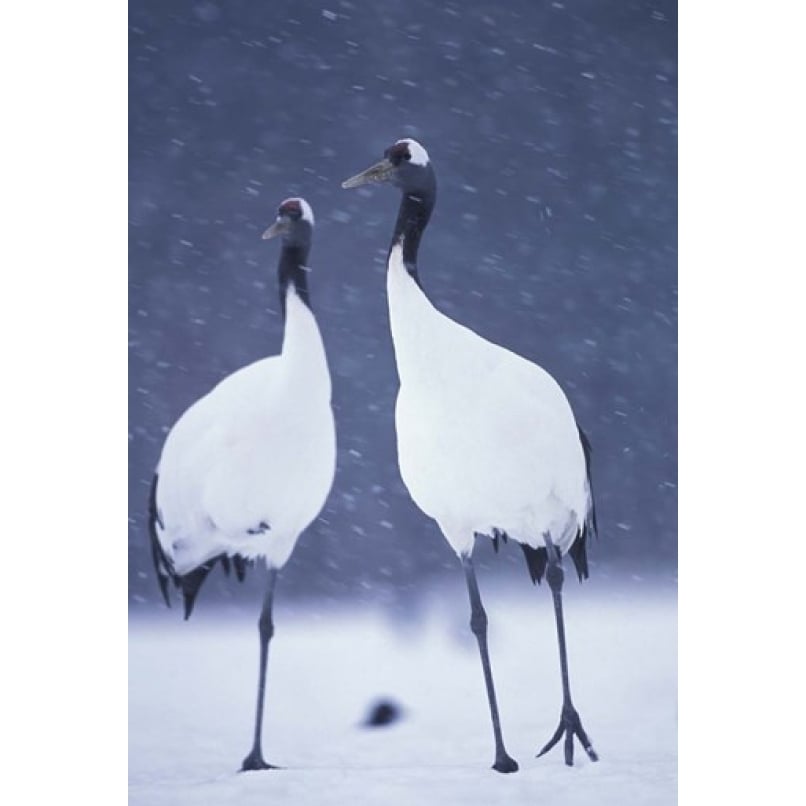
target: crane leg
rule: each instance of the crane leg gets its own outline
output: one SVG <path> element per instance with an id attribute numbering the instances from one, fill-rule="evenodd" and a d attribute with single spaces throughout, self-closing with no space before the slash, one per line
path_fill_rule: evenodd
<path id="1" fill-rule="evenodd" d="M 482 604 L 479 588 L 470 556 L 464 554 L 461 559 L 465 573 L 471 605 L 471 629 L 478 641 L 492 721 L 496 750 L 496 757 L 493 769 L 503 774 L 518 771 L 518 763 L 508 755 L 504 746 L 496 697 L 490 664 L 487 640 L 487 616 Z"/>
<path id="2" fill-rule="evenodd" d="M 258 688 L 253 747 L 242 763 L 241 771 L 272 769 L 279 769 L 273 765 L 269 764 L 263 759 L 261 742 L 265 689 L 269 643 L 274 633 L 274 629 L 272 617 L 272 604 L 277 575 L 277 569 L 269 568 L 263 604 L 260 617 L 258 622 L 260 642 L 260 658 Z"/>
<path id="3" fill-rule="evenodd" d="M 544 535 L 549 562 L 547 563 L 546 576 L 553 598 L 558 640 L 563 694 L 563 700 L 560 723 L 557 729 L 548 742 L 536 756 L 540 757 L 546 753 L 565 735 L 564 752 L 566 766 L 573 766 L 573 738 L 577 737 L 591 761 L 598 761 L 598 756 L 582 726 L 580 718 L 571 700 L 562 601 L 562 589 L 564 578 L 560 552 L 553 543 L 548 535 Z"/>

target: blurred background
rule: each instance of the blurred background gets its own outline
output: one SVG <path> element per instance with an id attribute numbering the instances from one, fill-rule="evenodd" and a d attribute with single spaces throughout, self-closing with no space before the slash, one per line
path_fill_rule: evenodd
<path id="1" fill-rule="evenodd" d="M 394 439 L 393 409 L 397 383 L 385 298 L 385 257 L 400 196 L 388 188 L 343 192 L 340 181 L 380 158 L 385 147 L 404 135 L 422 140 L 438 173 L 439 200 L 420 252 L 422 285 L 438 308 L 484 336 L 542 365 L 560 382 L 593 446 L 593 471 L 601 538 L 589 548 L 592 579 L 674 580 L 676 573 L 676 319 L 676 26 L 676 3 L 593 0 L 575 2 L 416 0 L 294 2 L 174 2 L 135 0 L 130 5 L 130 175 L 129 598 L 131 613 L 149 613 L 162 606 L 150 559 L 146 517 L 148 489 L 167 432 L 186 408 L 234 369 L 280 350 L 282 330 L 275 275 L 278 244 L 259 240 L 282 198 L 300 194 L 310 202 L 318 219 L 311 261 L 312 301 L 329 355 L 339 447 L 335 485 L 321 516 L 302 537 L 280 580 L 284 597 L 323 597 L 404 609 L 416 608 L 419 593 L 446 580 L 461 590 L 458 562 L 433 523 L 415 508 L 399 477 Z M 519 548 L 510 544 L 496 556 L 486 540 L 476 547 L 482 575 L 531 587 Z M 255 600 L 257 579 L 240 586 L 216 570 L 206 583 L 198 606 L 215 608 Z"/>

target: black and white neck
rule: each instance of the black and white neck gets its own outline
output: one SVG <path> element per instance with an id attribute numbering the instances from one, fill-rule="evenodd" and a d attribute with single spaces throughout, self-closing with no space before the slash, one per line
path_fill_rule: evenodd
<path id="1" fill-rule="evenodd" d="M 311 309 L 307 281 L 308 269 L 308 258 L 311 246 L 314 221 L 313 212 L 305 200 L 300 198 L 293 198 L 283 201 L 279 208 L 276 221 L 263 235 L 264 239 L 280 236 L 282 240 L 282 247 L 278 264 L 278 282 L 281 309 L 284 321 L 286 317 L 288 293 L 294 292 L 307 308 Z"/>
<path id="2" fill-rule="evenodd" d="M 280 302 L 283 317 L 285 321 L 287 296 L 289 292 L 295 292 L 301 301 L 310 309 L 310 302 L 307 281 L 308 269 L 307 262 L 310 245 L 287 244 L 284 242 L 278 265 L 278 278 Z"/>
<path id="3" fill-rule="evenodd" d="M 417 256 L 422 235 L 428 225 L 436 200 L 436 182 L 432 169 L 430 173 L 432 180 L 431 187 L 426 186 L 416 190 L 410 190 L 402 189 L 402 198 L 389 251 L 402 240 L 404 264 L 408 273 L 418 285 L 421 285 L 417 268 Z"/>
<path id="4" fill-rule="evenodd" d="M 409 275 L 420 285 L 417 267 L 417 256 L 422 235 L 428 224 L 436 202 L 437 190 L 436 176 L 427 151 L 418 141 L 405 137 L 386 149 L 385 157 L 393 167 L 390 177 L 393 184 L 400 189 L 402 196 L 391 244 L 390 249 L 402 241 L 404 264 Z"/>

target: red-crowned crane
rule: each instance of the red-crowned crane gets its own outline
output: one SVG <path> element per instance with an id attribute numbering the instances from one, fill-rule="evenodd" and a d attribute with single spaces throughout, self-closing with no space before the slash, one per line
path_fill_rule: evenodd
<path id="1" fill-rule="evenodd" d="M 426 149 L 413 139 L 401 139 L 386 150 L 384 159 L 342 184 L 347 189 L 371 183 L 392 183 L 403 194 L 388 256 L 387 288 L 391 330 L 400 384 L 395 413 L 399 464 L 402 478 L 417 507 L 435 520 L 464 567 L 471 607 L 471 628 L 478 641 L 495 739 L 495 770 L 507 773 L 519 769 L 504 745 L 488 652 L 487 623 L 471 558 L 476 535 L 491 535 L 497 550 L 499 538 L 512 538 L 522 546 L 533 583 L 546 576 L 553 597 L 559 646 L 563 700 L 559 727 L 538 755 L 543 755 L 565 735 L 565 762 L 573 764 L 573 742 L 576 735 L 591 760 L 598 759 L 571 699 L 562 606 L 563 554 L 570 554 L 581 580 L 588 575 L 585 541 L 596 529 L 590 470 L 590 447 L 560 386 L 545 370 L 522 357 L 487 340 L 436 310 L 424 292 L 418 276 L 417 249 L 436 202 L 436 176 Z"/>
<path id="2" fill-rule="evenodd" d="M 308 259 L 314 223 L 313 213 L 305 199 L 293 198 L 281 202 L 276 220 L 262 238 L 282 237 L 278 276 L 284 331 L 281 354 L 259 360 L 229 375 L 183 414 L 167 436 L 151 489 L 150 526 L 153 556 L 162 592 L 168 604 L 168 583 L 173 580 L 183 593 L 186 619 L 190 616 L 200 585 L 219 560 L 228 572 L 231 561 L 242 580 L 247 561 L 262 559 L 267 566 L 267 581 L 259 623 L 260 659 L 253 747 L 242 763 L 242 770 L 272 769 L 263 758 L 261 739 L 269 642 L 273 635 L 272 604 L 278 571 L 287 562 L 299 537 L 321 511 L 333 483 L 336 454 L 335 426 L 331 405 L 331 382 L 324 346 L 308 297 Z"/>

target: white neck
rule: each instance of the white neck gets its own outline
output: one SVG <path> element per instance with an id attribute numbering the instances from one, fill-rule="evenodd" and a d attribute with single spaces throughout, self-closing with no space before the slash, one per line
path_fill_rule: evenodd
<path id="1" fill-rule="evenodd" d="M 294 376 L 326 379 L 326 390 L 329 398 L 330 392 L 330 380 L 324 347 L 316 320 L 310 308 L 301 301 L 293 286 L 289 286 L 286 297 L 286 317 L 282 351 L 283 362 Z M 325 381 L 316 380 L 316 388 L 324 389 L 321 384 Z"/>
<path id="2" fill-rule="evenodd" d="M 433 329 L 442 316 L 433 306 L 407 270 L 403 261 L 401 245 L 395 245 L 390 253 L 388 264 L 387 281 L 387 292 L 391 330 L 399 374 L 402 380 L 404 376 L 417 371 L 417 367 L 427 367 L 429 360 L 429 351 L 433 346 Z"/>

